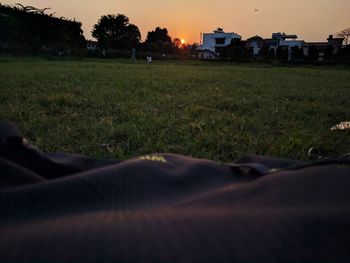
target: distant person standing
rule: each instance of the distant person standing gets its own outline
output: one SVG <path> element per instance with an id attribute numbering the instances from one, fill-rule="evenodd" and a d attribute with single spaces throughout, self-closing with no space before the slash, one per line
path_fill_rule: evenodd
<path id="1" fill-rule="evenodd" d="M 136 49 L 134 48 L 132 48 L 131 53 L 131 59 L 134 63 L 136 60 Z"/>

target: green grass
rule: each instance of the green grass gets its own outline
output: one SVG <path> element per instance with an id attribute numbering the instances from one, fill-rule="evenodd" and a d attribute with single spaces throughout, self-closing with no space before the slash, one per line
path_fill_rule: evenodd
<path id="1" fill-rule="evenodd" d="M 0 57 L 0 119 L 16 121 L 24 133 L 35 145 L 46 151 L 59 151 L 80 153 L 99 158 L 113 158 L 122 159 L 150 152 L 170 152 L 217 160 L 225 162 L 234 160 L 245 154 L 258 154 L 297 159 L 308 159 L 307 152 L 310 147 L 317 147 L 330 155 L 350 152 L 350 132 L 329 131 L 337 122 L 350 120 L 350 69 L 345 67 L 280 67 L 200 62 L 159 62 L 149 65 L 139 60 L 135 65 L 128 60 L 72 60 L 68 61 L 27 58 L 17 59 L 9 57 Z M 109 152 L 100 144 L 110 144 Z"/>

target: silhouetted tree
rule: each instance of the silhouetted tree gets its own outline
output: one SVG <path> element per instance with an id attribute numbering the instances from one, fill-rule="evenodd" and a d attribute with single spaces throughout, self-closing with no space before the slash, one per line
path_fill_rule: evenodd
<path id="1" fill-rule="evenodd" d="M 298 47 L 299 46 L 295 46 L 291 48 L 291 59 L 294 60 L 299 60 L 303 59 L 304 55 L 303 53 L 303 49 Z"/>
<path id="2" fill-rule="evenodd" d="M 226 47 L 221 49 L 223 50 L 220 52 L 220 56 L 223 58 L 229 58 L 233 60 L 240 60 L 247 56 L 247 53 L 245 48 L 246 42 L 241 40 L 242 39 L 232 39 L 230 44 Z"/>
<path id="3" fill-rule="evenodd" d="M 148 32 L 147 38 L 146 41 L 148 43 L 156 43 L 158 42 L 171 43 L 171 38 L 168 34 L 168 30 L 166 28 L 162 28 L 158 27 L 153 31 Z"/>
<path id="4" fill-rule="evenodd" d="M 344 38 L 344 45 L 346 45 L 350 44 L 349 42 L 350 36 L 350 28 L 346 28 L 348 29 L 345 29 L 341 31 L 338 34 L 337 32 L 337 37 L 342 38 Z"/>
<path id="5" fill-rule="evenodd" d="M 286 48 L 284 48 L 280 46 L 277 49 L 276 54 L 276 58 L 280 60 L 287 60 L 288 58 L 288 49 Z"/>
<path id="6" fill-rule="evenodd" d="M 148 34 L 145 42 L 148 50 L 150 51 L 164 53 L 173 53 L 174 49 L 174 45 L 172 41 L 170 36 L 168 34 L 168 30 L 165 28 L 162 28 L 158 27 L 153 31 L 148 32 Z"/>
<path id="7" fill-rule="evenodd" d="M 269 58 L 269 46 L 264 46 L 260 49 L 259 54 L 261 56 L 267 58 Z"/>
<path id="8" fill-rule="evenodd" d="M 244 48 L 237 46 L 235 46 L 233 47 L 228 50 L 228 54 L 229 58 L 233 59 L 234 60 L 239 60 L 243 58 L 244 56 Z"/>
<path id="9" fill-rule="evenodd" d="M 309 47 L 308 55 L 308 59 L 314 61 L 316 61 L 317 60 L 319 56 L 319 52 L 315 45 L 313 45 Z"/>
<path id="10" fill-rule="evenodd" d="M 94 26 L 92 32 L 92 36 L 96 38 L 99 42 L 99 46 L 103 48 L 122 49 L 128 49 L 135 46 L 140 42 L 141 36 L 140 32 L 137 26 L 129 23 L 129 18 L 122 14 L 114 15 L 110 14 L 102 16 Z"/>
<path id="11" fill-rule="evenodd" d="M 346 47 L 340 49 L 336 55 L 337 59 L 342 62 L 350 64 L 350 45 L 349 45 L 345 46 Z"/>
<path id="12" fill-rule="evenodd" d="M 268 52 L 268 58 L 273 59 L 275 58 L 276 54 L 275 49 L 274 48 L 270 48 Z"/>
<path id="13" fill-rule="evenodd" d="M 175 38 L 173 41 L 174 46 L 177 48 L 179 48 L 182 44 L 181 40 L 179 38 Z"/>
<path id="14" fill-rule="evenodd" d="M 334 47 L 332 45 L 328 45 L 326 50 L 325 53 L 325 59 L 329 59 L 333 57 Z"/>
<path id="15" fill-rule="evenodd" d="M 57 18 L 52 15 L 54 14 L 45 14 L 45 11 L 50 8 L 39 9 L 31 6 L 24 6 L 20 4 L 17 4 L 13 6 L 3 5 L 0 4 L 0 43 L 2 47 L 9 50 L 34 53 L 44 50 L 55 51 L 66 51 L 83 47 L 85 42 L 80 22 L 70 20 L 63 18 Z"/>

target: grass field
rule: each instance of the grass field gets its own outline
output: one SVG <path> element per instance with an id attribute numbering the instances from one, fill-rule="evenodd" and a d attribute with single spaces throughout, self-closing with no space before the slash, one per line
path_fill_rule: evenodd
<path id="1" fill-rule="evenodd" d="M 31 141 L 40 148 L 46 151 L 74 152 L 100 158 L 114 158 L 121 159 L 150 152 L 167 152 L 178 153 L 225 162 L 234 160 L 245 154 L 259 154 L 297 159 L 309 159 L 307 152 L 310 147 L 317 147 L 328 155 L 350 153 L 350 132 L 330 131 L 331 127 L 341 121 L 350 120 L 350 67 L 280 67 L 201 62 L 159 62 L 149 65 L 139 60 L 135 65 L 127 60 L 73 60 L 69 61 L 22 58 L 0 57 L 0 119 L 14 120 Z"/>

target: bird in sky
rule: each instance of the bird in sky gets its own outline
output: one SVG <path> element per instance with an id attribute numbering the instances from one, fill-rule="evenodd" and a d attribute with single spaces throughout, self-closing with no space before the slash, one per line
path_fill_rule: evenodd
<path id="1" fill-rule="evenodd" d="M 261 11 L 255 8 L 254 11 L 256 12 Z"/>

